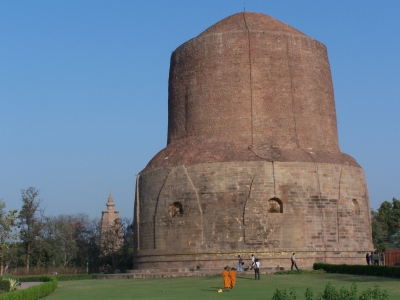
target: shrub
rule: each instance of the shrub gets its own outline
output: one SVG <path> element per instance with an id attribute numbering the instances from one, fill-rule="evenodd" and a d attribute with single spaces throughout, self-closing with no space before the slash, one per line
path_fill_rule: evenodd
<path id="1" fill-rule="evenodd" d="M 313 300 L 314 295 L 313 291 L 309 288 L 307 288 L 305 294 L 306 300 Z"/>
<path id="2" fill-rule="evenodd" d="M 370 288 L 362 293 L 360 297 L 359 296 L 359 300 L 372 300 L 370 299 L 377 300 L 388 300 L 389 298 L 388 294 L 386 290 L 382 292 L 379 287 L 380 286 L 375 285 L 373 290 Z"/>
<path id="3" fill-rule="evenodd" d="M 337 273 L 359 275 L 366 275 L 379 276 L 400 278 L 400 268 L 391 266 L 367 265 L 349 265 L 343 264 L 339 265 L 319 263 L 314 263 L 313 268 L 314 270 L 323 269 L 329 273 Z"/>
<path id="4" fill-rule="evenodd" d="M 276 290 L 273 295 L 272 300 L 293 300 L 297 299 L 296 293 L 294 289 L 292 288 L 289 293 L 288 295 L 286 291 L 287 290 L 282 290 L 276 289 Z"/>
<path id="5" fill-rule="evenodd" d="M 50 276 L 38 276 L 36 277 L 25 277 L 20 279 L 24 282 L 31 281 L 37 282 L 40 281 L 44 282 L 43 284 L 32 286 L 26 289 L 22 290 L 18 290 L 13 292 L 7 293 L 0 295 L 0 300 L 35 300 L 44 297 L 53 292 L 57 287 L 57 278 Z"/>
<path id="6" fill-rule="evenodd" d="M 0 290 L 7 292 L 11 291 L 10 290 L 10 284 L 9 280 L 0 280 Z"/>
<path id="7" fill-rule="evenodd" d="M 327 284 L 323 293 L 317 296 L 316 300 L 389 300 L 387 291 L 380 292 L 379 286 L 375 285 L 374 290 L 369 289 L 363 292 L 361 296 L 358 296 L 358 289 L 355 282 L 353 282 L 349 290 L 343 287 L 341 288 L 339 292 L 329 283 Z M 306 300 L 313 300 L 313 293 L 311 289 L 307 287 L 305 294 Z M 290 298 L 275 298 L 278 299 L 292 299 Z"/>
<path id="8" fill-rule="evenodd" d="M 2 279 L 7 279 L 12 278 L 13 279 L 16 277 L 12 274 L 2 274 L 4 275 L 0 277 Z"/>
<path id="9" fill-rule="evenodd" d="M 17 289 L 19 285 L 19 281 L 15 279 L 9 278 L 8 280 L 10 284 L 10 291 L 14 291 L 17 290 Z"/>
<path id="10" fill-rule="evenodd" d="M 335 288 L 330 284 L 332 283 L 328 283 L 326 286 L 324 291 L 322 297 L 324 300 L 337 300 L 339 298 L 339 294 Z"/>
<path id="11" fill-rule="evenodd" d="M 273 274 L 275 275 L 279 275 L 296 274 L 322 274 L 326 273 L 326 271 L 322 269 L 318 269 L 320 270 L 288 270 L 278 271 Z"/>
<path id="12" fill-rule="evenodd" d="M 58 276 L 56 277 L 58 281 L 64 281 L 81 280 L 94 279 L 94 274 L 79 274 L 77 275 L 64 275 Z"/>

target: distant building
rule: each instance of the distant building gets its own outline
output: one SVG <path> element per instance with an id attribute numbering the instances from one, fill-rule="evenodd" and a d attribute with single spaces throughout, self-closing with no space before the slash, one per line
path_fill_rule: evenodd
<path id="1" fill-rule="evenodd" d="M 105 255 L 109 254 L 110 252 L 114 252 L 118 250 L 122 243 L 122 228 L 120 220 L 120 214 L 118 210 L 114 210 L 115 203 L 114 203 L 111 191 L 110 192 L 107 203 L 106 202 L 107 209 L 102 212 L 101 224 L 100 239 L 101 252 Z"/>

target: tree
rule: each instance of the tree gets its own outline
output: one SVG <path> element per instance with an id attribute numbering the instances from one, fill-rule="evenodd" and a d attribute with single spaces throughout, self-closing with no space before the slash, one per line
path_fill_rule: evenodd
<path id="1" fill-rule="evenodd" d="M 81 222 L 77 229 L 75 239 L 77 244 L 78 250 L 74 263 L 79 266 L 89 266 L 89 272 L 97 272 L 99 266 L 101 262 L 100 256 L 100 221 L 97 217 L 91 221 L 87 215 L 81 215 Z"/>
<path id="2" fill-rule="evenodd" d="M 102 229 L 101 236 L 101 240 L 100 242 L 102 254 L 105 257 L 109 257 L 111 260 L 112 266 L 115 270 L 119 268 L 121 254 L 121 250 L 123 243 L 123 225 L 120 219 L 115 219 L 113 223 L 108 225 L 108 228 Z"/>
<path id="3" fill-rule="evenodd" d="M 110 224 L 108 228 L 102 232 L 101 239 L 101 247 L 102 253 L 103 263 L 107 263 L 111 264 L 114 270 L 119 269 L 121 270 L 132 269 L 133 265 L 133 224 L 132 220 L 127 218 L 121 219 L 116 219 L 113 224 Z"/>
<path id="4" fill-rule="evenodd" d="M 393 198 L 391 203 L 387 201 L 384 201 L 379 208 L 377 212 L 372 211 L 372 229 L 374 246 L 379 250 L 382 251 L 389 247 L 400 247 L 400 200 Z"/>
<path id="5" fill-rule="evenodd" d="M 25 245 L 26 261 L 26 275 L 29 275 L 30 258 L 33 250 L 35 246 L 35 243 L 41 234 L 41 230 L 43 226 L 43 209 L 40 207 L 42 200 L 37 198 L 39 194 L 39 190 L 33 187 L 29 187 L 29 188 L 25 190 L 21 190 L 21 198 L 23 203 L 22 208 L 20 212 L 19 218 L 20 234 L 21 239 Z"/>
<path id="6" fill-rule="evenodd" d="M 124 267 L 124 269 L 132 269 L 133 267 L 133 250 L 134 236 L 133 223 L 132 219 L 127 218 L 123 218 L 121 221 L 122 223 L 122 227 L 123 243 L 121 251 L 122 256 L 122 260 L 121 263 Z"/>
<path id="7" fill-rule="evenodd" d="M 0 198 L 0 276 L 2 276 L 4 271 L 7 270 L 8 266 L 15 257 L 16 249 L 15 241 L 16 235 L 15 229 L 16 225 L 15 222 L 17 218 L 17 209 L 10 210 L 7 214 L 5 210 L 6 205 L 4 201 Z"/>
<path id="8" fill-rule="evenodd" d="M 379 251 L 384 251 L 389 246 L 388 242 L 388 230 L 387 225 L 383 217 L 378 212 L 372 211 L 371 210 L 372 220 L 372 235 L 374 247 Z"/>

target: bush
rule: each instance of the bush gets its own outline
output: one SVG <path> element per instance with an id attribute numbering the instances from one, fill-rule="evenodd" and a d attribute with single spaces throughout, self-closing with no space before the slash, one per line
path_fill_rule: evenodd
<path id="1" fill-rule="evenodd" d="M 374 290 L 371 290 L 371 288 L 363 292 L 359 298 L 359 300 L 368 300 L 372 299 L 377 300 L 388 300 L 389 298 L 388 294 L 386 290 L 382 292 L 380 290 L 379 286 L 375 285 L 374 288 Z"/>
<path id="2" fill-rule="evenodd" d="M 337 300 L 339 298 L 339 294 L 335 288 L 330 284 L 332 283 L 328 283 L 326 286 L 322 296 L 322 299 L 327 300 Z"/>
<path id="3" fill-rule="evenodd" d="M 43 284 L 32 286 L 26 289 L 7 293 L 0 295 L 0 300 L 34 300 L 42 298 L 55 291 L 57 287 L 57 278 L 50 276 L 38 276 L 36 277 L 24 277 L 19 280 L 25 282 L 31 281 L 29 282 L 37 282 L 41 281 L 44 282 Z"/>
<path id="4" fill-rule="evenodd" d="M 363 292 L 361 296 L 358 296 L 358 290 L 356 284 L 353 282 L 349 291 L 346 288 L 342 287 L 339 292 L 329 283 L 327 284 L 323 293 L 317 296 L 316 300 L 389 300 L 388 296 L 387 291 L 381 292 L 377 285 L 374 290 L 369 289 Z M 306 300 L 313 300 L 313 293 L 311 289 L 307 287 L 305 294 Z M 292 299 L 290 298 L 275 298 L 278 299 Z"/>
<path id="5" fill-rule="evenodd" d="M 15 279 L 15 276 L 12 274 L 4 274 L 4 275 L 0 277 L 2 279 L 11 279 L 9 278 L 14 279 Z"/>
<path id="6" fill-rule="evenodd" d="M 313 291 L 309 288 L 307 288 L 305 294 L 306 300 L 313 300 L 314 295 Z"/>
<path id="7" fill-rule="evenodd" d="M 60 281 L 64 281 L 81 280 L 94 279 L 94 274 L 79 274 L 77 275 L 66 275 L 56 276 L 57 280 Z"/>
<path id="8" fill-rule="evenodd" d="M 22 277 L 18 278 L 20 282 L 45 282 L 50 281 L 49 278 L 54 276 L 25 276 L 27 277 Z"/>
<path id="9" fill-rule="evenodd" d="M 278 271 L 273 274 L 276 275 L 280 275 L 297 274 L 322 274 L 326 273 L 326 271 L 322 269 L 318 269 L 320 270 L 288 270 Z"/>
<path id="10" fill-rule="evenodd" d="M 7 279 L 2 279 L 4 280 L 0 280 L 0 290 L 7 292 L 11 291 L 10 290 L 11 285 L 9 280 Z"/>
<path id="11" fill-rule="evenodd" d="M 391 266 L 367 265 L 349 265 L 343 264 L 339 265 L 331 264 L 318 263 L 314 263 L 313 268 L 315 270 L 322 269 L 329 273 L 337 273 L 359 275 L 363 275 L 380 276 L 389 277 L 400 278 L 400 268 Z"/>
<path id="12" fill-rule="evenodd" d="M 292 288 L 289 293 L 288 295 L 286 291 L 287 290 L 282 290 L 276 289 L 276 290 L 273 295 L 272 300 L 294 300 L 297 298 L 295 290 Z"/>
<path id="13" fill-rule="evenodd" d="M 14 279 L 10 278 L 8 280 L 10 284 L 10 291 L 14 291 L 17 290 L 20 283 L 19 283 L 18 279 Z"/>

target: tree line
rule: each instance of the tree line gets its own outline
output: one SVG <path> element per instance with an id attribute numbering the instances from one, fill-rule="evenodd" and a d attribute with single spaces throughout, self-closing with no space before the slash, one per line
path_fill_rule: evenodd
<path id="1" fill-rule="evenodd" d="M 6 211 L 6 203 L 0 198 L 0 274 L 6 273 L 10 267 L 24 267 L 28 275 L 30 267 L 45 268 L 65 268 L 74 267 L 87 268 L 89 272 L 98 272 L 106 269 L 111 272 L 118 269 L 122 271 L 132 269 L 133 241 L 133 225 L 132 220 L 127 218 L 119 219 L 101 235 L 100 219 L 90 219 L 88 215 L 83 214 L 50 216 L 45 216 L 42 201 L 39 197 L 39 190 L 33 187 L 21 190 L 22 206 L 20 210 L 14 209 Z M 383 251 L 387 248 L 400 248 L 400 201 L 393 197 L 392 202 L 384 201 L 377 211 L 371 210 L 373 245 L 379 251 Z"/>
<path id="2" fill-rule="evenodd" d="M 131 219 L 125 218 L 116 220 L 102 235 L 100 240 L 101 230 L 99 218 L 91 219 L 88 215 L 82 214 L 50 216 L 45 216 L 41 198 L 39 199 L 39 190 L 33 187 L 21 190 L 22 206 L 20 210 L 15 209 L 6 211 L 6 203 L 0 198 L 0 274 L 7 273 L 8 268 L 19 267 L 24 267 L 27 276 L 31 267 L 40 268 L 63 268 L 78 267 L 86 269 L 91 273 L 105 270 L 109 271 L 132 269 L 133 239 L 133 225 Z M 103 246 L 107 244 L 107 249 Z"/>
<path id="3" fill-rule="evenodd" d="M 371 211 L 372 223 L 372 234 L 373 242 L 374 246 L 378 251 L 383 252 L 388 248 L 400 248 L 400 200 L 393 198 L 391 202 L 385 201 L 382 203 L 377 211 Z"/>

